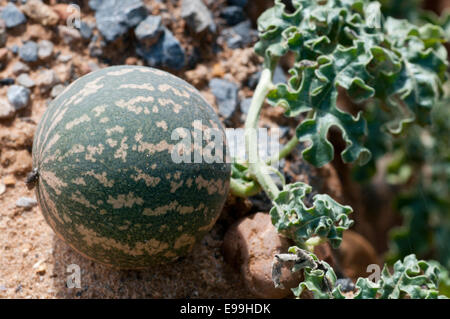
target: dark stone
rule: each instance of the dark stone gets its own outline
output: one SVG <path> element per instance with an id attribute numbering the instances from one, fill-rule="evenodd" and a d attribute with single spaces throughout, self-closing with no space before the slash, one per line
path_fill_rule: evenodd
<path id="1" fill-rule="evenodd" d="M 188 27 L 196 33 L 204 32 L 207 28 L 211 32 L 216 32 L 216 26 L 213 20 L 212 14 L 204 3 L 200 0 L 183 0 L 181 10 L 181 17 L 186 20 Z"/>
<path id="2" fill-rule="evenodd" d="M 12 28 L 17 26 L 26 22 L 27 20 L 25 16 L 14 4 L 10 3 L 9 3 L 4 7 L 2 8 L 1 17 L 5 22 L 6 27 L 8 28 Z"/>
<path id="3" fill-rule="evenodd" d="M 96 11 L 95 17 L 97 23 L 97 27 L 104 38 L 109 42 L 115 40 L 126 33 L 131 28 L 137 25 L 147 17 L 148 13 L 146 8 L 141 0 L 130 0 L 126 1 L 120 0 L 104 0 L 100 5 L 94 4 Z"/>
<path id="4" fill-rule="evenodd" d="M 232 49 L 241 48 L 251 44 L 256 41 L 258 36 L 258 32 L 251 28 L 251 20 L 245 20 L 232 27 L 224 29 L 221 34 L 224 38 L 226 42 L 228 47 Z"/>
<path id="5" fill-rule="evenodd" d="M 163 32 L 162 24 L 162 20 L 161 16 L 148 16 L 145 20 L 141 21 L 135 29 L 135 34 L 138 41 L 148 46 L 152 44 L 156 43 L 160 36 Z"/>
<path id="6" fill-rule="evenodd" d="M 246 17 L 242 7 L 236 6 L 228 6 L 230 7 L 225 7 L 220 13 L 220 17 L 224 19 L 228 25 L 233 26 L 245 20 Z"/>
<path id="7" fill-rule="evenodd" d="M 36 42 L 32 41 L 27 41 L 19 50 L 19 55 L 21 59 L 22 60 L 26 62 L 34 62 L 38 60 L 38 45 Z"/>
<path id="8" fill-rule="evenodd" d="M 251 89 L 255 89 L 258 83 L 259 79 L 261 76 L 262 71 L 261 70 L 254 73 L 248 78 L 247 82 L 247 86 Z"/>
<path id="9" fill-rule="evenodd" d="M 137 55 L 144 59 L 146 63 L 150 66 L 157 67 L 166 67 L 177 70 L 182 69 L 185 65 L 185 53 L 179 41 L 175 37 L 169 29 L 163 27 L 163 32 L 159 39 L 157 43 L 150 47 L 146 47 L 142 44 L 138 44 L 136 50 Z"/>
<path id="10" fill-rule="evenodd" d="M 354 291 L 355 289 L 355 285 L 350 278 L 341 278 L 336 280 L 335 284 L 336 288 L 339 284 L 341 287 L 341 291 L 343 292 L 347 292 Z"/>
<path id="11" fill-rule="evenodd" d="M 230 118 L 234 113 L 238 105 L 238 86 L 231 82 L 218 78 L 214 78 L 209 82 L 209 86 L 216 99 L 219 110 L 219 114 L 226 119 Z"/>
<path id="12" fill-rule="evenodd" d="M 248 1 L 249 0 L 229 0 L 227 1 L 229 5 L 233 6 L 237 6 L 244 7 L 247 5 Z"/>
<path id="13" fill-rule="evenodd" d="M 11 85 L 15 83 L 15 82 L 14 78 L 4 78 L 0 79 L 0 86 L 9 85 Z"/>

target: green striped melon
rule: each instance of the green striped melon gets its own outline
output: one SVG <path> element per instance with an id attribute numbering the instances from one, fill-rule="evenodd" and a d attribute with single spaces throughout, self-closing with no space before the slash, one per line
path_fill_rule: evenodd
<path id="1" fill-rule="evenodd" d="M 190 163 L 174 161 L 172 155 L 180 141 L 172 138 L 172 131 L 184 128 L 190 135 L 195 129 L 212 129 L 221 133 L 225 142 L 224 129 L 214 111 L 195 88 L 184 81 L 168 73 L 153 68 L 132 66 L 114 66 L 85 75 L 68 86 L 49 106 L 38 125 L 33 144 L 33 169 L 37 172 L 36 193 L 39 204 L 45 219 L 57 235 L 82 255 L 98 262 L 117 268 L 136 269 L 174 260 L 187 254 L 198 240 L 212 228 L 220 213 L 228 194 L 231 168 L 228 161 L 197 161 Z M 210 136 L 201 140 L 203 148 L 214 138 Z M 222 143 L 222 151 L 226 155 L 226 144 Z"/>

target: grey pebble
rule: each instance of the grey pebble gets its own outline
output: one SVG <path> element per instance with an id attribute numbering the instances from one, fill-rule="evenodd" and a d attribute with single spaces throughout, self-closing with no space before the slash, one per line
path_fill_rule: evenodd
<path id="1" fill-rule="evenodd" d="M 238 105 L 238 92 L 239 88 L 236 84 L 223 79 L 218 78 L 214 78 L 209 82 L 209 86 L 216 99 L 219 110 L 219 114 L 226 119 L 230 118 L 234 113 Z"/>
<path id="2" fill-rule="evenodd" d="M 0 98 L 0 120 L 12 118 L 14 115 L 16 110 L 15 109 L 7 100 L 2 98 L 1 100 Z"/>
<path id="3" fill-rule="evenodd" d="M 52 98 L 56 98 L 63 90 L 64 92 L 65 86 L 61 84 L 58 84 L 54 86 L 51 91 L 50 95 Z"/>
<path id="4" fill-rule="evenodd" d="M 37 205 L 37 200 L 34 198 L 24 197 L 20 197 L 16 202 L 16 206 L 18 207 L 29 208 L 33 207 Z"/>
<path id="5" fill-rule="evenodd" d="M 22 73 L 25 73 L 30 71 L 30 67 L 22 62 L 18 61 L 12 66 L 12 70 L 13 74 L 18 75 Z"/>
<path id="6" fill-rule="evenodd" d="M 13 85 L 11 86 L 10 86 L 7 92 L 7 96 L 9 101 L 13 107 L 17 110 L 18 110 L 22 109 L 28 106 L 30 98 L 30 91 L 29 89 L 19 85 Z"/>
<path id="7" fill-rule="evenodd" d="M 208 29 L 209 31 L 214 32 L 216 31 L 216 26 L 214 22 L 212 14 L 206 5 L 200 0 L 183 0 L 181 8 L 181 17 L 186 20 L 188 27 L 196 33 L 202 32 Z"/>
<path id="8" fill-rule="evenodd" d="M 17 26 L 26 22 L 27 20 L 25 16 L 14 4 L 10 3 L 9 3 L 4 7 L 2 8 L 1 17 L 5 22 L 7 28 L 12 28 Z"/>
<path id="9" fill-rule="evenodd" d="M 54 47 L 54 44 L 50 41 L 46 40 L 42 40 L 38 42 L 38 55 L 39 59 L 44 60 L 52 56 Z"/>
<path id="10" fill-rule="evenodd" d="M 147 46 L 138 43 L 136 50 L 137 55 L 144 59 L 146 63 L 150 66 L 154 67 L 158 67 L 163 66 L 171 69 L 178 70 L 184 67 L 186 62 L 185 59 L 185 53 L 183 48 L 177 38 L 173 35 L 171 31 L 164 27 L 163 28 L 163 33 L 155 44 L 150 47 L 145 47 Z"/>
<path id="11" fill-rule="evenodd" d="M 35 82 L 34 81 L 28 74 L 24 73 L 23 73 L 17 77 L 17 82 L 18 84 L 23 86 L 27 88 L 31 88 L 35 86 Z"/>
<path id="12" fill-rule="evenodd" d="M 144 3 L 140 0 L 130 0 L 126 1 L 120 0 L 105 0 L 103 1 L 90 1 L 89 5 L 96 10 L 95 16 L 98 29 L 106 41 L 110 42 L 115 40 L 127 32 L 131 28 L 138 24 L 147 17 L 148 13 Z"/>
<path id="13" fill-rule="evenodd" d="M 23 46 L 19 48 L 19 56 L 23 61 L 28 62 L 36 62 L 38 59 L 38 46 L 36 42 L 32 41 L 27 41 Z"/>

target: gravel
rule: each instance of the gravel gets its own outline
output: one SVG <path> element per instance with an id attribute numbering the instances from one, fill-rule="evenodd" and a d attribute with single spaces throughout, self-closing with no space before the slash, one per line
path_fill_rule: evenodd
<path id="1" fill-rule="evenodd" d="M 97 27 L 104 38 L 109 42 L 115 40 L 126 33 L 131 28 L 137 25 L 147 17 L 148 13 L 142 1 L 138 0 L 130 0 L 126 1 L 120 0 L 104 0 L 99 4 L 100 1 L 90 1 L 89 4 L 96 11 L 95 15 Z"/>
<path id="2" fill-rule="evenodd" d="M 46 92 L 50 90 L 55 85 L 59 83 L 59 80 L 54 70 L 44 70 L 39 73 L 37 78 L 36 80 L 37 84 L 39 87 L 41 92 Z"/>
<path id="3" fill-rule="evenodd" d="M 52 56 L 53 53 L 54 45 L 51 41 L 46 40 L 42 40 L 38 42 L 38 55 L 39 59 L 43 60 L 47 59 Z"/>
<path id="4" fill-rule="evenodd" d="M 24 108 L 28 106 L 30 99 L 30 93 L 31 93 L 29 89 L 19 85 L 13 85 L 8 88 L 7 95 L 8 99 L 11 104 L 15 109 L 15 110 L 19 110 Z"/>
<path id="5" fill-rule="evenodd" d="M 25 197 L 20 197 L 16 202 L 16 206 L 18 207 L 27 208 L 31 208 L 37 205 L 37 201 L 35 198 Z"/>
<path id="6" fill-rule="evenodd" d="M 18 74 L 29 72 L 30 70 L 29 66 L 19 61 L 12 66 L 12 71 L 14 75 L 20 75 Z"/>
<path id="7" fill-rule="evenodd" d="M 63 90 L 64 92 L 65 86 L 61 84 L 58 84 L 54 86 L 51 91 L 50 95 L 52 98 L 56 98 Z"/>
<path id="8" fill-rule="evenodd" d="M 83 21 L 81 21 L 80 25 L 80 29 L 79 31 L 83 39 L 88 40 L 92 37 L 93 31 L 93 26 Z"/>
<path id="9" fill-rule="evenodd" d="M 36 42 L 32 41 L 27 41 L 19 50 L 19 56 L 23 61 L 28 62 L 36 62 L 38 59 L 38 46 Z"/>
<path id="10" fill-rule="evenodd" d="M 206 6 L 201 0 L 183 0 L 181 10 L 181 17 L 186 20 L 186 22 L 189 28 L 196 33 L 199 33 L 208 30 L 212 32 L 216 32 L 216 26 L 213 20 L 212 14 Z"/>
<path id="11" fill-rule="evenodd" d="M 144 45 L 148 47 L 152 45 L 157 42 L 160 36 L 164 31 L 161 23 L 162 19 L 161 16 L 148 16 L 145 20 L 141 21 L 135 29 L 135 34 L 138 41 Z"/>
<path id="12" fill-rule="evenodd" d="M 136 50 L 137 55 L 144 59 L 146 63 L 150 66 L 155 67 L 166 67 L 171 69 L 178 70 L 185 66 L 185 53 L 183 48 L 180 43 L 175 37 L 170 30 L 164 27 L 163 29 L 163 33 L 160 37 L 157 43 L 152 46 L 148 48 L 141 44 L 138 44 Z"/>
<path id="13" fill-rule="evenodd" d="M 258 32 L 251 27 L 251 20 L 246 20 L 239 23 L 232 27 L 224 29 L 221 34 L 224 38 L 227 44 L 230 49 L 234 49 L 241 48 L 250 44 L 257 40 Z"/>
<path id="14" fill-rule="evenodd" d="M 23 73 L 17 77 L 17 82 L 18 84 L 27 88 L 31 88 L 35 86 L 36 85 L 34 81 L 28 74 L 24 73 Z"/>
<path id="15" fill-rule="evenodd" d="M 14 4 L 10 3 L 9 3 L 4 7 L 2 8 L 1 17 L 5 22 L 7 28 L 12 28 L 22 24 L 26 22 L 27 20 L 25 16 Z"/>
<path id="16" fill-rule="evenodd" d="M 216 100 L 219 110 L 219 114 L 226 119 L 231 118 L 237 108 L 238 104 L 238 92 L 239 88 L 236 84 L 219 78 L 213 78 L 209 83 L 210 90 L 216 98 Z"/>
<path id="17" fill-rule="evenodd" d="M 7 119 L 8 119 L 14 116 L 15 112 L 15 108 L 5 99 L 1 98 L 0 101 L 0 120 Z"/>
<path id="18" fill-rule="evenodd" d="M 229 26 L 233 26 L 245 20 L 246 18 L 245 14 L 241 6 L 229 6 L 229 7 L 225 7 L 220 13 L 220 17 L 224 19 Z"/>

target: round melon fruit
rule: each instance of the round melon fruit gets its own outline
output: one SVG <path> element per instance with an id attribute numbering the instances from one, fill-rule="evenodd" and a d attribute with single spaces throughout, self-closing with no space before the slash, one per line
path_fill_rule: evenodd
<path id="1" fill-rule="evenodd" d="M 145 268 L 155 264 L 171 261 L 187 254 L 198 240 L 202 238 L 212 227 L 220 214 L 228 193 L 231 167 L 228 161 L 195 161 L 192 151 L 192 161 L 174 161 L 174 149 L 181 155 L 186 154 L 179 146 L 181 140 L 189 133 L 194 141 L 198 132 L 219 131 L 225 143 L 224 129 L 214 111 L 195 88 L 184 81 L 166 72 L 147 67 L 125 66 L 116 66 L 103 69 L 86 75 L 72 83 L 49 106 L 38 125 L 33 144 L 33 169 L 37 177 L 36 184 L 37 199 L 45 219 L 58 236 L 82 255 L 98 262 L 118 268 L 129 269 Z M 212 136 L 207 134 L 200 139 L 202 148 L 211 143 Z M 226 155 L 226 145 L 222 143 L 222 151 Z"/>

